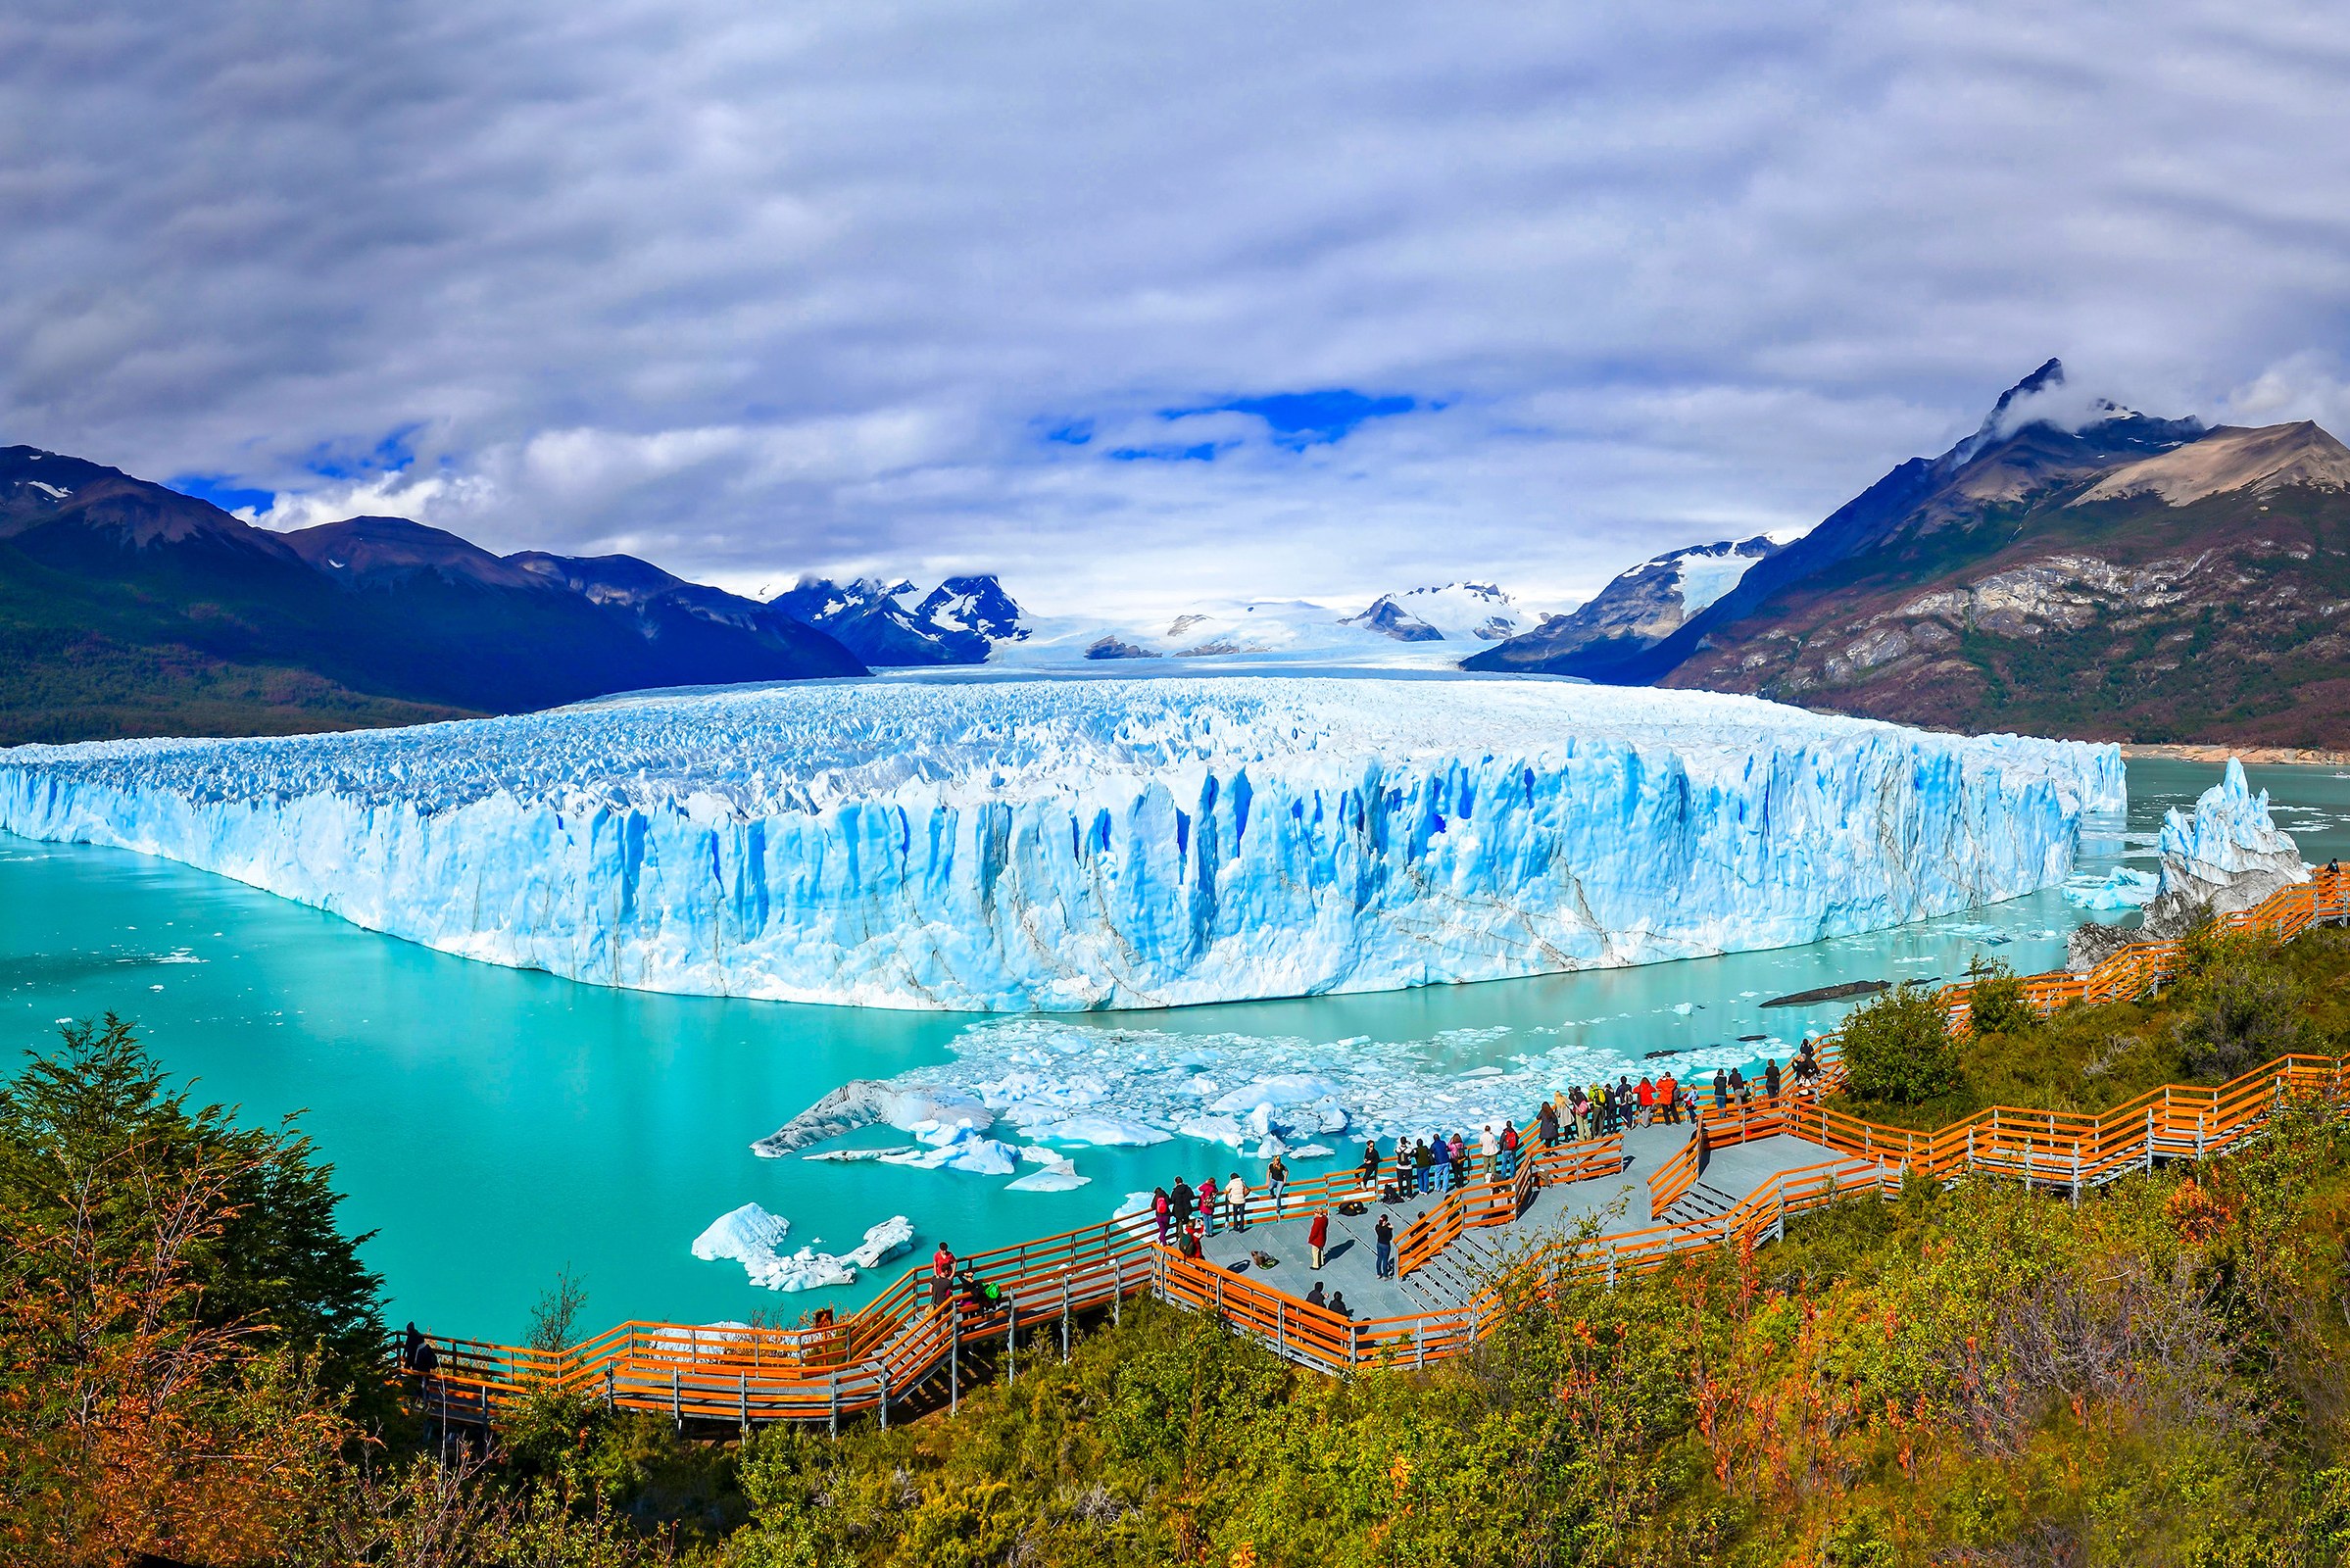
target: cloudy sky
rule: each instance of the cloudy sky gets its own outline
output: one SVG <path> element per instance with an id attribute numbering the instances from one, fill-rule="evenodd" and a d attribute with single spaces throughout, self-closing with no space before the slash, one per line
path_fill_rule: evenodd
<path id="1" fill-rule="evenodd" d="M 1659 548 L 1812 522 L 1904 456 L 1944 448 L 2042 358 L 2134 407 L 2249 422 L 2312 416 L 2350 430 L 2350 34 L 2331 8 L 2283 4 L 1870 5 L 910 4 L 752 0 L 400 0 L 169 6 L 21 0 L 0 21 L 0 435 L 176 481 L 286 527 L 368 511 L 416 515 L 503 549 L 626 550 L 730 587 L 778 587 L 800 572 L 995 570 L 1046 611 L 1151 607 L 1219 593 L 1346 598 L 1470 575 L 1559 601 Z"/>

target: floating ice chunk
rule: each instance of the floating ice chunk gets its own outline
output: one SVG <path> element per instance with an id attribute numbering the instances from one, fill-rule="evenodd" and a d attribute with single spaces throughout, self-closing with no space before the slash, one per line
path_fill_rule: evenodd
<path id="1" fill-rule="evenodd" d="M 742 1262 L 752 1284 L 782 1292 L 795 1292 L 826 1286 L 855 1284 L 858 1268 L 871 1268 L 909 1249 L 913 1232 L 906 1216 L 894 1216 L 868 1229 L 860 1245 L 845 1255 L 819 1253 L 809 1245 L 785 1257 L 774 1250 L 789 1228 L 788 1221 L 769 1213 L 757 1203 L 749 1203 L 720 1217 L 692 1244 L 694 1256 L 707 1260 L 734 1259 Z"/>
<path id="2" fill-rule="evenodd" d="M 1309 1144 L 1289 1152 L 1294 1157 L 1301 1159 L 1328 1157 L 1334 1152 L 1330 1147 L 1319 1144 Z"/>
<path id="3" fill-rule="evenodd" d="M 1155 1233 L 1154 1193 L 1141 1192 L 1128 1194 L 1111 1212 L 1110 1223 L 1129 1234 L 1140 1235 Z"/>
<path id="4" fill-rule="evenodd" d="M 1105 1115 L 1080 1115 L 1053 1121 L 1028 1124 L 1026 1130 L 1031 1137 L 1059 1143 L 1104 1147 L 1146 1147 L 1170 1141 L 1171 1134 L 1134 1119 Z"/>
<path id="5" fill-rule="evenodd" d="M 1044 1168 L 1025 1175 L 1005 1185 L 1007 1191 L 1030 1192 L 1055 1192 L 1072 1190 L 1089 1183 L 1091 1179 L 1078 1173 L 1073 1162 L 1063 1159 L 1047 1164 Z"/>
<path id="6" fill-rule="evenodd" d="M 937 1088 L 919 1079 L 901 1083 L 859 1078 L 831 1091 L 774 1132 L 751 1146 L 761 1157 L 779 1157 L 807 1147 L 880 1122 L 905 1131 L 963 1124 L 985 1132 L 995 1121 L 995 1113 L 971 1094 L 960 1090 Z"/>
<path id="7" fill-rule="evenodd" d="M 733 1259 L 747 1263 L 773 1259 L 773 1250 L 789 1231 L 789 1221 L 767 1211 L 758 1202 L 750 1202 L 717 1218 L 691 1245 L 692 1255 L 706 1261 Z"/>
<path id="8" fill-rule="evenodd" d="M 1190 1118 L 1179 1123 L 1176 1130 L 1183 1136 L 1239 1149 L 1249 1137 L 1250 1129 L 1231 1116 Z"/>
<path id="9" fill-rule="evenodd" d="M 1674 1005 L 1670 1010 L 1677 1014 L 1685 1016 L 1689 1015 L 1693 1010 L 1693 1004 L 1688 1002 L 1684 1002 Z"/>
<path id="10" fill-rule="evenodd" d="M 950 1169 L 976 1175 L 1009 1175 L 1017 1167 L 1021 1154 L 1017 1146 L 980 1136 L 964 1125 L 944 1129 L 948 1140 L 934 1147 L 884 1154 L 883 1162 L 921 1169 Z"/>
<path id="11" fill-rule="evenodd" d="M 868 1228 L 859 1246 L 846 1256 L 846 1260 L 860 1268 L 872 1268 L 909 1250 L 913 1240 L 913 1230 L 906 1216 L 897 1215 Z"/>
<path id="12" fill-rule="evenodd" d="M 1308 1074 L 1282 1074 L 1258 1080 L 1225 1094 L 1207 1107 L 1213 1112 L 1246 1113 L 1260 1107 L 1280 1107 L 1334 1098 L 1340 1093 L 1339 1087 L 1327 1078 Z"/>
<path id="13" fill-rule="evenodd" d="M 2101 877 L 2084 875 L 2069 878 L 2063 894 L 2072 906 L 2084 909 L 2118 909 L 2142 906 L 2156 895 L 2159 879 L 2153 874 L 2118 867 Z"/>

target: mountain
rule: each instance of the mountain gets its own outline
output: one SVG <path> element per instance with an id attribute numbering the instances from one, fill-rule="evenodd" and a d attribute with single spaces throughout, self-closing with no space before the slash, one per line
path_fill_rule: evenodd
<path id="1" fill-rule="evenodd" d="M 1677 631 L 1685 622 L 1728 594 L 1755 564 L 1776 554 L 1781 547 L 1765 535 L 1742 541 L 1728 541 L 1688 547 L 1651 558 L 1613 578 L 1596 596 L 1571 612 L 1544 617 L 1538 627 L 1463 663 L 1473 669 L 1517 669 L 1542 667 L 1575 654 L 1587 661 L 1639 655 Z"/>
<path id="2" fill-rule="evenodd" d="M 1149 620 L 1065 616 L 1034 620 L 1020 643 L 997 643 L 991 662 L 1045 668 L 1090 661 L 1165 658 L 1270 664 L 1309 664 L 1444 667 L 1458 662 L 1466 648 L 1510 636 L 1532 624 L 1535 616 L 1493 584 L 1458 582 L 1384 594 L 1353 615 L 1319 601 L 1259 599 L 1204 601 Z"/>
<path id="3" fill-rule="evenodd" d="M 263 734 L 397 723 L 535 709 L 612 692 L 663 686 L 862 673 L 863 665 L 832 640 L 756 603 L 682 582 L 631 557 L 573 564 L 552 557 L 498 557 L 455 535 L 399 518 L 361 517 L 282 535 L 253 526 L 203 501 L 80 459 L 17 446 L 0 450 L 0 743 L 166 733 Z M 574 584 L 572 578 L 640 584 L 626 604 Z"/>
<path id="4" fill-rule="evenodd" d="M 1572 653 L 1514 664 L 1617 681 L 1758 693 L 1816 708 L 1963 730 L 2021 729 L 2107 739 L 2350 746 L 2350 450 L 2314 422 L 2216 429 L 2098 404 L 2081 424 L 2033 418 L 2028 397 L 2063 385 L 2062 366 L 2052 361 L 2007 394 L 1977 432 L 1938 458 L 1906 462 L 1801 539 L 1750 569 L 1735 590 L 1646 650 Z"/>
<path id="5" fill-rule="evenodd" d="M 842 584 L 826 578 L 806 579 L 769 602 L 770 606 L 833 637 L 866 662 L 878 666 L 982 663 L 998 646 L 1026 639 L 1030 634 L 1021 610 L 992 574 L 951 577 L 921 597 L 910 580 L 885 586 L 876 578 Z"/>

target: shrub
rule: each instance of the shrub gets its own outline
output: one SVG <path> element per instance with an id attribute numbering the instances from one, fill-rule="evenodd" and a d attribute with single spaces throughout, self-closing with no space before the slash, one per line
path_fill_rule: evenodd
<path id="1" fill-rule="evenodd" d="M 1851 1014 L 1842 1029 L 1841 1052 L 1851 1090 L 1856 1096 L 1899 1105 L 1918 1104 L 1963 1088 L 1959 1059 L 1943 1012 L 1931 989 L 1912 983 L 1880 996 Z"/>
<path id="2" fill-rule="evenodd" d="M 2266 952 L 2223 941 L 2188 977 L 2179 997 L 2183 1011 L 2173 1027 L 2182 1065 L 2196 1077 L 2207 1080 L 2229 1080 L 2278 1055 L 2316 1049 L 2301 988 Z"/>
<path id="3" fill-rule="evenodd" d="M 2014 1034 L 2024 1032 L 2039 1024 L 2039 1014 L 2028 998 L 2023 983 L 2010 966 L 1997 958 L 1978 959 L 1970 966 L 1970 1025 L 1979 1033 Z"/>

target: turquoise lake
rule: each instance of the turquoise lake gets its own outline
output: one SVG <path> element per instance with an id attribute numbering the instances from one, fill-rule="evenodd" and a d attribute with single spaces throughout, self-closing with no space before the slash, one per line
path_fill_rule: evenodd
<path id="1" fill-rule="evenodd" d="M 921 1255 L 940 1238 L 963 1252 L 1102 1220 L 1128 1192 L 1236 1164 L 1230 1151 L 1182 1139 L 1149 1149 L 1076 1152 L 1089 1185 L 1067 1193 L 1011 1194 L 1002 1179 L 888 1166 L 757 1159 L 747 1147 L 840 1083 L 938 1063 L 974 1016 L 792 1005 L 613 991 L 442 956 L 215 876 L 124 852 L 0 838 L 0 1049 L 54 1044 L 58 1021 L 119 1011 L 198 1094 L 269 1121 L 295 1112 L 336 1172 L 348 1227 L 373 1233 L 365 1255 L 385 1276 L 390 1317 L 460 1335 L 512 1339 L 559 1268 L 570 1267 L 589 1291 L 586 1321 L 792 1319 L 814 1305 L 851 1306 L 906 1266 L 894 1261 L 854 1288 L 782 1296 L 749 1286 L 738 1264 L 696 1261 L 688 1245 L 716 1215 L 753 1200 L 793 1222 L 790 1243 L 847 1251 L 866 1226 L 897 1212 L 911 1218 Z M 1517 981 L 1141 1013 L 1055 1016 L 1066 1027 L 1416 1045 L 1430 1066 L 1460 1073 L 1569 1040 L 1637 1065 L 1645 1054 L 1834 1026 L 1845 1007 L 1758 1010 L 1759 1000 L 1844 980 L 1957 977 L 1977 955 L 1995 955 L 2025 973 L 2061 964 L 2063 932 L 2081 917 L 2055 889 L 1933 922 L 1793 949 Z M 2085 843 L 2081 870 L 2154 863 L 2146 847 L 2163 811 L 2218 781 L 2218 765 L 2143 760 L 2130 765 L 2130 812 Z M 2350 853 L 2350 780 L 2321 768 L 2248 768 L 2311 861 Z"/>

